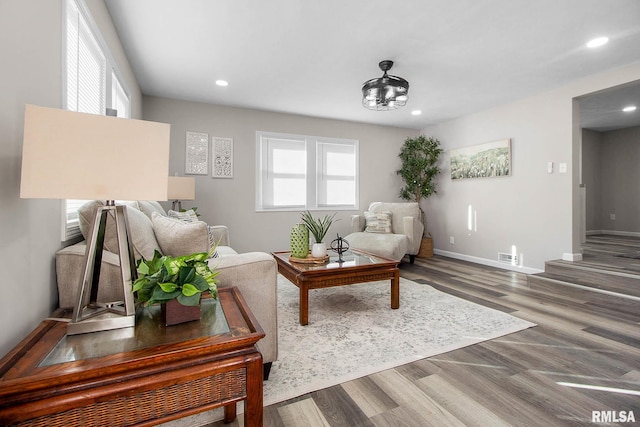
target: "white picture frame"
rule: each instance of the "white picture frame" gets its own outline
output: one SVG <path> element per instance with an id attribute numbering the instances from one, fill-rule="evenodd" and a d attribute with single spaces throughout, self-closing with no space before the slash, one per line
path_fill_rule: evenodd
<path id="1" fill-rule="evenodd" d="M 233 178 L 233 138 L 212 137 L 212 178 Z"/>
<path id="2" fill-rule="evenodd" d="M 209 137 L 207 133 L 191 132 L 187 130 L 186 135 L 185 171 L 186 174 L 197 175 L 208 175 L 208 161 L 209 141 Z"/>

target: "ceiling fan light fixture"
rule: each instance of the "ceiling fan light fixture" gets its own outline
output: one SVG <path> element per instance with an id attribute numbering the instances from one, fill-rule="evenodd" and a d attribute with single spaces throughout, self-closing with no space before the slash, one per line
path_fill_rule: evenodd
<path id="1" fill-rule="evenodd" d="M 393 65 L 393 61 L 389 60 L 384 60 L 379 63 L 380 68 L 383 72 L 383 77 L 372 79 L 365 82 L 362 87 L 362 95 L 363 93 L 362 105 L 366 108 L 371 110 L 382 111 L 397 109 L 405 105 L 408 100 L 408 93 L 409 85 L 408 81 L 400 77 L 394 76 L 387 73 Z"/>

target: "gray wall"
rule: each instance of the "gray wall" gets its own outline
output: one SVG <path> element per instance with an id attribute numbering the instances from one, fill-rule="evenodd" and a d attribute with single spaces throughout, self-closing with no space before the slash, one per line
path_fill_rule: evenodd
<path id="1" fill-rule="evenodd" d="M 640 126 L 612 131 L 605 132 L 583 131 L 583 178 L 587 188 L 587 231 L 593 233 L 640 234 L 640 160 Z M 615 220 L 611 220 L 611 214 L 615 214 Z"/>
<path id="2" fill-rule="evenodd" d="M 602 158 L 601 150 L 602 144 L 602 133 L 591 130 L 583 129 L 582 134 L 582 181 L 586 187 L 586 231 L 602 230 L 602 219 L 601 215 L 602 195 L 601 162 Z"/>
<path id="3" fill-rule="evenodd" d="M 3 95 L 0 111 L 0 195 L 2 202 L 0 213 L 0 258 L 3 264 L 2 284 L 3 296 L 0 300 L 0 323 L 3 327 L 0 336 L 0 356 L 4 355 L 44 319 L 57 304 L 57 292 L 55 283 L 54 254 L 61 247 L 62 219 L 62 202 L 58 200 L 24 200 L 19 198 L 24 111 L 25 103 L 58 108 L 62 106 L 62 0 L 1 0 L 0 5 L 0 40 L 0 56 L 3 60 L 0 91 Z M 120 46 L 107 11 L 101 0 L 91 0 L 89 5 L 124 74 L 134 99 L 133 110 L 139 115 L 141 102 L 139 89 Z"/>
<path id="4" fill-rule="evenodd" d="M 511 252 L 512 245 L 516 246 L 518 255 L 522 255 L 523 271 L 543 270 L 545 260 L 580 257 L 580 223 L 581 205 L 579 196 L 580 150 L 582 137 L 577 120 L 579 112 L 574 107 L 574 98 L 620 84 L 636 80 L 640 74 L 640 63 L 630 66 L 593 76 L 545 93 L 424 129 L 426 135 L 438 138 L 446 151 L 443 163 L 444 172 L 440 177 L 438 195 L 429 198 L 424 204 L 436 251 L 451 256 L 496 265 L 498 252 Z M 490 178 L 451 181 L 450 177 L 449 150 L 479 144 L 506 138 L 512 138 L 512 177 Z M 476 226 L 470 231 L 467 227 L 467 213 L 470 205 L 477 217 Z M 559 173 L 558 164 L 567 162 L 567 173 Z M 547 174 L 547 164 L 554 161 L 554 173 Z M 449 243 L 451 235 L 455 241 L 453 245 Z"/>
<path id="5" fill-rule="evenodd" d="M 183 203 L 183 208 L 197 206 L 202 219 L 210 224 L 222 224 L 229 227 L 232 247 L 240 252 L 287 250 L 289 246 L 289 230 L 299 220 L 300 212 L 255 212 L 255 197 L 256 131 L 267 131 L 318 136 L 355 139 L 359 140 L 360 194 L 360 211 L 339 211 L 336 217 L 341 219 L 330 228 L 328 237 L 339 233 L 343 236 L 348 233 L 350 215 L 365 210 L 371 201 L 397 201 L 402 182 L 395 172 L 400 166 L 398 155 L 402 144 L 406 137 L 419 135 L 417 130 L 388 127 L 229 107 L 145 96 L 143 103 L 144 119 L 163 122 L 171 124 L 171 151 L 170 174 L 183 176 L 185 172 L 185 137 L 187 131 L 208 133 L 210 137 L 234 138 L 234 177 L 230 179 L 214 179 L 210 176 L 196 175 L 196 201 Z"/>

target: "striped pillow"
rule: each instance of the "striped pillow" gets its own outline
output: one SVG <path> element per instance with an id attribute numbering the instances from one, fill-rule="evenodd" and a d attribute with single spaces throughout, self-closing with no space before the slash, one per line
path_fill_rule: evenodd
<path id="1" fill-rule="evenodd" d="M 168 217 L 180 220 L 186 223 L 198 222 L 199 220 L 193 208 L 188 210 L 179 212 L 180 211 L 168 210 Z"/>
<path id="2" fill-rule="evenodd" d="M 392 212 L 388 211 L 375 212 L 365 211 L 364 214 L 366 222 L 365 232 L 376 233 L 391 233 L 392 231 L 391 221 L 392 217 Z"/>

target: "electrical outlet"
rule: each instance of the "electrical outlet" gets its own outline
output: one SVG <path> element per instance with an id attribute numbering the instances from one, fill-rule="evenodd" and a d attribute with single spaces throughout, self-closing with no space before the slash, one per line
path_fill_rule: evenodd
<path id="1" fill-rule="evenodd" d="M 559 173 L 566 173 L 567 171 L 567 163 L 559 163 Z"/>
<path id="2" fill-rule="evenodd" d="M 454 236 L 450 236 L 450 243 L 452 246 L 455 242 Z"/>
<path id="3" fill-rule="evenodd" d="M 615 221 L 616 219 L 616 215 L 617 214 L 614 213 L 610 214 L 610 220 L 611 220 Z"/>

